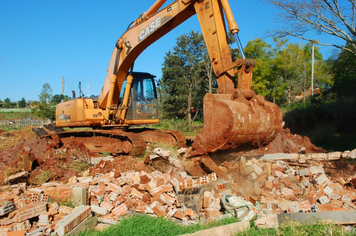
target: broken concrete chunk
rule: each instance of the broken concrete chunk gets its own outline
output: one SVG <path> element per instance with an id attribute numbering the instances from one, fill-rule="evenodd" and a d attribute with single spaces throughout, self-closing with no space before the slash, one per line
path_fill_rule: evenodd
<path id="1" fill-rule="evenodd" d="M 167 150 L 160 148 L 155 148 L 154 151 L 154 153 L 162 157 L 168 158 L 171 154 L 172 153 L 168 150 Z"/>
<path id="2" fill-rule="evenodd" d="M 348 153 L 347 157 L 351 159 L 356 159 L 356 149 L 352 150 L 352 151 Z"/>

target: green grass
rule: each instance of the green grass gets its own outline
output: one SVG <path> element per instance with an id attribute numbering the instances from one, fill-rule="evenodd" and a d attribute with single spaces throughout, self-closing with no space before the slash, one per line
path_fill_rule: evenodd
<path id="1" fill-rule="evenodd" d="M 32 109 L 30 108 L 1 108 L 0 111 L 0 113 L 8 113 L 12 112 L 13 113 L 31 113 Z"/>
<path id="2" fill-rule="evenodd" d="M 152 235 L 162 235 L 167 236 L 174 235 L 178 235 L 196 232 L 197 231 L 228 224 L 237 222 L 237 218 L 226 218 L 215 222 L 210 224 L 202 224 L 190 225 L 186 226 L 168 219 L 163 218 L 159 217 L 152 217 L 145 215 L 135 215 L 130 217 L 122 219 L 117 225 L 111 226 L 106 229 L 102 231 L 96 231 L 86 232 L 79 235 L 86 236 L 86 235 L 91 236 L 109 236 L 116 235 L 114 236 L 127 235 L 143 235 L 147 236 Z"/>
<path id="3" fill-rule="evenodd" d="M 34 118 L 32 113 L 30 112 L 3 112 L 1 109 L 0 114 L 0 119 L 5 120 L 24 119 L 33 118 Z"/>
<path id="4" fill-rule="evenodd" d="M 178 235 L 192 233 L 202 230 L 238 222 L 236 218 L 226 218 L 207 224 L 198 224 L 186 226 L 168 219 L 151 217 L 146 215 L 135 215 L 127 218 L 124 218 L 115 225 L 109 227 L 102 231 L 94 231 L 81 233 L 80 236 L 100 236 L 123 235 L 127 236 L 136 235 L 165 235 L 163 236 Z M 263 235 L 296 236 L 304 235 L 309 236 L 346 235 L 344 236 L 355 235 L 354 232 L 347 232 L 343 226 L 319 223 L 320 224 L 298 225 L 295 223 L 287 223 L 278 228 L 266 229 L 255 228 L 252 221 L 251 224 L 251 228 L 244 232 L 232 234 L 236 236 L 247 236 L 254 235 L 258 236 Z"/>
<path id="5" fill-rule="evenodd" d="M 189 132 L 188 124 L 188 120 L 182 119 L 161 119 L 158 124 L 154 125 L 151 125 L 150 127 L 155 129 L 170 130 L 176 130 L 181 132 L 185 135 L 189 135 L 193 136 L 199 133 L 201 129 L 203 126 L 203 122 L 199 121 L 194 121 L 192 125 L 191 129 Z"/>

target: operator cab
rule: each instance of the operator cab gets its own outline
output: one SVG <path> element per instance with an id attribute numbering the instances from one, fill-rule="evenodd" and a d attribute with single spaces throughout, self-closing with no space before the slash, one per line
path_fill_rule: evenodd
<path id="1" fill-rule="evenodd" d="M 145 120 L 156 119 L 158 118 L 157 103 L 157 95 L 155 83 L 154 78 L 157 77 L 149 73 L 139 72 L 132 72 L 133 80 L 132 86 L 130 94 L 130 98 L 128 106 L 128 110 L 126 120 Z M 120 103 L 122 102 L 124 93 L 126 86 L 126 78 L 121 89 L 120 98 Z"/>

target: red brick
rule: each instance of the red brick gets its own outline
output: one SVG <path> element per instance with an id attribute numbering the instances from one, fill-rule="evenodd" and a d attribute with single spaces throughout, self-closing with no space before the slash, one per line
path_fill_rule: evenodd
<path id="1" fill-rule="evenodd" d="M 166 212 L 165 213 L 165 209 L 162 206 L 158 201 L 156 201 L 152 203 L 151 206 L 152 209 L 157 216 L 160 217 L 164 216 Z"/>
<path id="2" fill-rule="evenodd" d="M 129 213 L 127 208 L 125 204 L 123 203 L 121 204 L 117 207 L 115 207 L 112 211 L 112 213 L 116 216 L 120 216 L 127 215 Z"/>
<path id="3" fill-rule="evenodd" d="M 71 199 L 72 191 L 73 188 L 71 187 L 59 187 L 57 188 L 47 188 L 44 190 L 47 195 L 51 197 L 55 200 L 67 201 Z"/>
<path id="4" fill-rule="evenodd" d="M 112 183 L 109 183 L 107 189 L 110 191 L 115 193 L 119 193 L 120 188 L 121 190 L 120 186 L 117 185 Z"/>
<path id="5" fill-rule="evenodd" d="M 216 209 L 204 209 L 206 219 L 207 218 L 215 218 L 221 215 L 220 211 Z"/>
<path id="6" fill-rule="evenodd" d="M 25 230 L 18 230 L 20 231 L 15 231 L 7 232 L 7 236 L 23 236 L 27 233 L 26 232 Z"/>
<path id="7" fill-rule="evenodd" d="M 132 188 L 131 195 L 137 197 L 137 198 L 142 199 L 143 195 L 144 194 L 134 188 Z"/>
<path id="8" fill-rule="evenodd" d="M 266 181 L 265 184 L 265 188 L 269 189 L 270 190 L 274 189 L 273 188 L 273 183 L 269 181 Z"/>
<path id="9" fill-rule="evenodd" d="M 307 200 L 300 202 L 300 205 L 304 213 L 305 212 L 310 212 L 311 210 L 311 205 L 309 201 L 310 200 Z"/>
<path id="10" fill-rule="evenodd" d="M 208 156 L 205 156 L 200 159 L 200 160 L 205 166 L 207 168 L 212 172 L 216 173 L 216 175 L 220 178 L 224 179 L 228 179 L 228 177 L 226 173 L 219 169 L 219 168 L 215 162 Z"/>
<path id="11" fill-rule="evenodd" d="M 163 189 L 164 192 L 168 192 L 173 191 L 173 186 L 169 184 L 170 185 L 165 184 L 167 185 L 163 185 L 159 186 Z"/>
<path id="12" fill-rule="evenodd" d="M 318 211 L 333 211 L 334 209 L 332 204 L 318 204 Z"/>
<path id="13" fill-rule="evenodd" d="M 181 220 L 183 219 L 185 215 L 182 211 L 178 210 L 177 210 L 173 216 L 174 217 Z"/>
<path id="14" fill-rule="evenodd" d="M 113 204 L 112 204 L 108 201 L 103 201 L 100 205 L 100 207 L 106 208 L 108 212 L 112 212 L 110 211 L 114 208 Z"/>
<path id="15" fill-rule="evenodd" d="M 160 195 L 160 199 L 164 202 L 171 206 L 172 205 L 174 204 L 175 200 L 176 199 L 172 197 L 165 193 L 164 193 Z"/>
<path id="16" fill-rule="evenodd" d="M 147 204 L 142 201 L 139 201 L 137 206 L 136 206 L 134 210 L 137 212 L 139 212 L 145 214 L 146 212 L 147 206 L 148 208 Z"/>

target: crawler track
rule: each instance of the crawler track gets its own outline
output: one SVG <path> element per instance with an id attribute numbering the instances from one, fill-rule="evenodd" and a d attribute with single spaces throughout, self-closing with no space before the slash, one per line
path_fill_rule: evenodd
<path id="1" fill-rule="evenodd" d="M 69 144 L 73 142 L 78 142 L 82 143 L 87 147 L 89 151 L 97 153 L 108 152 L 117 155 L 123 155 L 142 156 L 150 143 L 164 143 L 172 146 L 176 146 L 179 148 L 185 146 L 186 141 L 184 135 L 178 131 L 168 130 L 138 129 L 124 130 L 118 129 L 102 130 L 97 129 L 95 130 L 66 131 L 57 133 L 63 144 Z"/>

